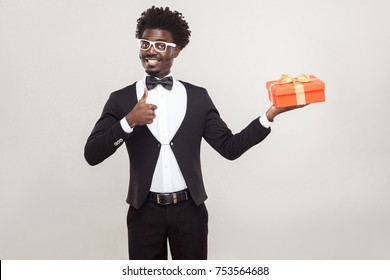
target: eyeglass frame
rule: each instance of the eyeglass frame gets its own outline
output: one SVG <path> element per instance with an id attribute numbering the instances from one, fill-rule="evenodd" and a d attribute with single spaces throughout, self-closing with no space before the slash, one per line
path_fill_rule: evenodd
<path id="1" fill-rule="evenodd" d="M 146 39 L 138 39 L 139 46 L 140 50 L 144 51 L 148 51 L 151 47 L 152 45 L 156 52 L 162 53 L 166 52 L 168 46 L 176 48 L 174 47 L 178 46 L 174 43 L 171 43 L 163 41 L 150 41 Z M 165 47 L 164 51 L 158 50 L 155 46 L 156 43 L 161 43 L 165 45 Z M 149 43 L 150 44 L 148 48 L 146 49 L 141 48 L 141 41 L 145 41 Z"/>

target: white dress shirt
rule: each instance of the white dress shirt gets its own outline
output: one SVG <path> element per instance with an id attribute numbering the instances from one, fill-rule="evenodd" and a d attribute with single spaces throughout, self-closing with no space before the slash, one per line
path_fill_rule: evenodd
<path id="1" fill-rule="evenodd" d="M 160 193 L 167 193 L 179 191 L 187 188 L 184 178 L 181 172 L 176 159 L 170 146 L 171 141 L 178 130 L 184 118 L 187 107 L 187 94 L 184 85 L 173 77 L 173 86 L 172 90 L 165 89 L 162 85 L 158 85 L 153 89 L 148 91 L 148 97 L 145 103 L 154 104 L 158 107 L 155 111 L 156 117 L 152 123 L 147 125 L 152 134 L 161 144 L 161 149 L 153 177 L 150 191 Z M 137 96 L 138 100 L 141 99 L 144 93 L 146 75 L 142 80 L 137 82 L 136 86 Z M 120 121 L 123 130 L 128 133 L 131 133 L 133 129 L 130 127 L 125 118 Z M 266 128 L 270 127 L 270 123 L 264 113 L 259 119 L 260 123 Z"/>

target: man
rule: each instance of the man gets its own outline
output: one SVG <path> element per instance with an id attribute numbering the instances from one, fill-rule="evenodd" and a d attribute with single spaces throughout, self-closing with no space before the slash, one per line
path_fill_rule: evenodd
<path id="1" fill-rule="evenodd" d="M 85 157 L 89 164 L 96 165 L 112 155 L 121 145 L 126 144 L 130 162 L 130 180 L 127 201 L 130 205 L 127 219 L 128 229 L 129 259 L 167 259 L 167 240 L 169 240 L 171 254 L 173 259 L 207 259 L 208 214 L 204 202 L 207 198 L 202 177 L 200 157 L 200 145 L 203 137 L 220 155 L 232 160 L 237 158 L 250 148 L 263 140 L 270 132 L 270 124 L 277 115 L 293 108 L 279 109 L 273 106 L 259 118 L 254 119 L 243 131 L 234 135 L 223 121 L 205 89 L 176 79 L 172 77 L 171 70 L 174 60 L 189 42 L 190 32 L 188 25 L 181 13 L 153 6 L 142 14 L 137 23 L 136 36 L 139 40 L 139 57 L 147 75 L 140 81 L 111 94 L 85 146 Z"/>

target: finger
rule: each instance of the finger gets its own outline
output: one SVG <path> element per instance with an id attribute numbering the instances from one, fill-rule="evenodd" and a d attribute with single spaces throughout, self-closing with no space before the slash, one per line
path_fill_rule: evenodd
<path id="1" fill-rule="evenodd" d="M 158 107 L 154 104 L 149 104 L 151 109 L 154 110 L 158 109 L 156 108 Z"/>
<path id="2" fill-rule="evenodd" d="M 147 88 L 144 88 L 144 93 L 142 97 L 139 101 L 140 102 L 141 102 L 145 103 L 148 96 L 148 92 Z"/>

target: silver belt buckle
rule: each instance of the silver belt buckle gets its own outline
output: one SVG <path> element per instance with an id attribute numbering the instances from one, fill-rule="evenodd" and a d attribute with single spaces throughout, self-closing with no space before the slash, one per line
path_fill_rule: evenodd
<path id="1" fill-rule="evenodd" d="M 171 203 L 168 202 L 163 203 L 165 202 L 161 202 L 161 197 L 169 195 L 167 194 L 157 194 L 157 204 L 162 205 L 167 205 Z"/>

